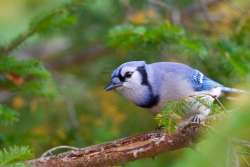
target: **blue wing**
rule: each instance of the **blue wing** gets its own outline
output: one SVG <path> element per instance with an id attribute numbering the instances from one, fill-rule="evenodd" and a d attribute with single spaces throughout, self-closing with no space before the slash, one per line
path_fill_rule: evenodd
<path id="1" fill-rule="evenodd" d="M 194 71 L 191 78 L 192 84 L 193 87 L 195 91 L 205 91 L 210 90 L 217 87 L 222 87 L 224 86 L 218 83 L 219 82 L 214 81 L 211 79 L 207 77 L 199 71 L 198 70 L 194 70 Z"/>

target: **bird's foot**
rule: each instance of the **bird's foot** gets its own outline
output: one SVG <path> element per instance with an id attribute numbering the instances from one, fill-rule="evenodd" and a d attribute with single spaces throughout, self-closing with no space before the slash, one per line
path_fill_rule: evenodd
<path id="1" fill-rule="evenodd" d="M 197 115 L 196 115 L 192 117 L 190 121 L 191 124 L 201 124 L 201 120 L 199 116 Z"/>
<path id="2" fill-rule="evenodd" d="M 203 125 L 204 123 L 200 117 L 199 115 L 195 115 L 183 121 L 178 125 L 178 129 L 181 129 L 189 125 Z"/>

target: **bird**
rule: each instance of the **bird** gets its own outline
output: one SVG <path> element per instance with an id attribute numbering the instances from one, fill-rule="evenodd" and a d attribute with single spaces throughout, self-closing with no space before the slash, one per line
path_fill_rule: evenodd
<path id="1" fill-rule="evenodd" d="M 116 90 L 123 95 L 123 96 L 136 105 L 143 108 L 149 109 L 154 115 L 158 113 L 171 101 L 185 99 L 190 106 L 186 112 L 185 110 L 185 122 L 200 123 L 206 119 L 211 110 L 211 104 L 222 95 L 226 93 L 243 93 L 244 91 L 239 89 L 227 87 L 211 79 L 198 70 L 182 63 L 172 62 L 157 62 L 148 64 L 144 61 L 130 61 L 122 64 L 115 69 L 112 73 L 110 83 L 105 87 L 106 91 Z M 197 100 L 197 96 L 208 103 L 205 104 L 199 100 Z"/>

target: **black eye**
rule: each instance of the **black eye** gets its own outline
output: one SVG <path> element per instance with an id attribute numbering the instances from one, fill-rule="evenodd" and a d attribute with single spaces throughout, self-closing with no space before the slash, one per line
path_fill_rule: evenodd
<path id="1" fill-rule="evenodd" d="M 124 76 L 126 78 L 130 78 L 132 76 L 132 72 L 126 72 Z"/>

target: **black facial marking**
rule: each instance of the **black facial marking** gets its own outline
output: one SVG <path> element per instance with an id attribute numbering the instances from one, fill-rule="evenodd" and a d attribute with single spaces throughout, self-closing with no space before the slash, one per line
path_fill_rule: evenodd
<path id="1" fill-rule="evenodd" d="M 123 69 L 120 69 L 118 73 L 118 77 L 121 82 L 124 82 L 125 80 L 125 76 L 124 78 L 121 74 L 121 70 Z"/>
<path id="2" fill-rule="evenodd" d="M 160 99 L 159 100 L 159 95 L 155 94 L 154 93 L 152 87 L 152 86 L 149 82 L 147 72 L 145 68 L 145 66 L 139 66 L 141 67 L 137 67 L 137 71 L 141 74 L 142 79 L 141 84 L 147 87 L 149 92 L 149 93 L 146 99 L 143 103 L 137 104 L 139 106 L 145 108 L 151 108 L 157 105 Z M 128 74 L 124 76 L 122 76 L 121 72 L 122 68 L 120 69 L 119 69 L 117 77 L 118 77 L 121 82 L 125 82 L 126 78 L 129 78 Z"/>
<path id="3" fill-rule="evenodd" d="M 131 72 L 126 72 L 124 76 L 126 78 L 130 78 L 131 77 L 133 73 Z"/>
<path id="4" fill-rule="evenodd" d="M 149 97 L 149 99 L 145 102 L 137 105 L 144 108 L 151 108 L 157 105 L 159 101 L 159 97 L 160 96 L 151 94 Z"/>
<path id="5" fill-rule="evenodd" d="M 141 107 L 147 108 L 151 108 L 157 105 L 159 101 L 159 95 L 155 95 L 153 92 L 152 86 L 149 82 L 148 80 L 148 76 L 146 71 L 145 66 L 141 66 L 137 68 L 137 72 L 138 70 L 142 77 L 142 81 L 141 84 L 147 86 L 149 90 L 149 95 L 148 99 L 143 103 L 138 105 Z"/>
<path id="6" fill-rule="evenodd" d="M 146 66 L 139 66 L 141 67 L 137 67 L 137 71 L 139 71 L 142 77 L 142 81 L 141 84 L 144 85 L 149 85 L 147 73 L 145 67 Z"/>

